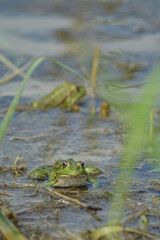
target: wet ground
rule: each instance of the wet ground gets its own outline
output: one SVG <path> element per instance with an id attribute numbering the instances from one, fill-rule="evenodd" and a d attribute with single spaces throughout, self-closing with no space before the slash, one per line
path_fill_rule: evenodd
<path id="1" fill-rule="evenodd" d="M 28 170 L 23 172 L 22 176 L 15 177 L 13 173 L 0 169 L 0 205 L 10 208 L 17 214 L 19 230 L 29 239 L 43 239 L 47 237 L 61 239 L 72 238 L 67 231 L 77 234 L 103 226 L 106 221 L 110 198 L 113 193 L 113 187 L 115 183 L 118 163 L 121 155 L 121 149 L 125 133 L 124 125 L 126 113 L 129 107 L 135 102 L 144 81 L 158 55 L 160 44 L 160 1 L 139 0 L 131 1 L 54 1 L 48 0 L 44 1 L 38 0 L 29 1 L 19 0 L 14 1 L 1 0 L 0 17 L 0 51 L 13 62 L 16 66 L 20 67 L 33 57 L 38 56 L 50 56 L 70 66 L 88 78 L 90 77 L 94 50 L 97 45 L 100 49 L 99 70 L 97 81 L 99 95 L 93 100 L 89 94 L 82 102 L 79 113 L 63 112 L 57 108 L 44 112 L 40 111 L 32 112 L 16 112 L 12 120 L 0 148 L 0 166 L 12 166 L 18 154 L 22 153 L 20 161 L 26 164 Z M 60 197 L 51 195 L 46 192 L 42 192 L 35 188 L 10 186 L 10 183 L 28 184 L 33 182 L 27 178 L 27 172 L 39 164 L 52 164 L 57 159 L 62 158 L 66 159 L 71 157 L 94 165 L 104 170 L 98 183 L 89 184 L 85 189 L 63 191 L 64 194 L 74 197 L 88 205 L 93 205 L 101 207 L 102 211 L 87 210 Z M 156 160 L 142 154 L 136 169 L 135 176 L 126 209 L 124 222 L 131 227 L 140 227 L 140 218 L 142 214 L 146 215 L 149 221 L 147 231 L 152 234 L 160 236 L 160 202 L 158 174 L 153 171 Z M 34 73 L 29 81 L 20 101 L 20 105 L 37 99 L 67 80 L 84 85 L 89 90 L 89 81 L 83 82 L 70 73 L 46 61 Z M 19 87 L 22 78 L 19 77 L 5 84 L 0 86 L 0 110 L 8 107 Z M 112 111 L 110 118 L 100 119 L 99 108 L 104 97 L 110 102 Z M 0 72 L 1 78 L 11 72 L 1 63 Z M 91 109 L 94 104 L 96 110 L 95 117 L 91 118 Z M 5 114 L 0 114 L 1 121 Z"/>

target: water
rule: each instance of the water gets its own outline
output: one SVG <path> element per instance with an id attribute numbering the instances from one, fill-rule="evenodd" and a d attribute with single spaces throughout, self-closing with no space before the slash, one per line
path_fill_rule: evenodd
<path id="1" fill-rule="evenodd" d="M 104 175 L 108 178 L 101 178 L 99 184 L 93 184 L 84 189 L 75 192 L 71 190 L 63 193 L 76 198 L 89 205 L 101 206 L 102 210 L 96 213 L 89 211 L 56 196 L 52 197 L 46 192 L 41 193 L 31 188 L 18 188 L 5 186 L 5 183 L 33 183 L 27 177 L 26 171 L 22 176 L 16 177 L 10 172 L 1 173 L 1 194 L 1 204 L 14 210 L 19 219 L 18 226 L 22 233 L 30 239 L 41 239 L 57 237 L 57 239 L 64 239 L 63 232 L 67 235 L 66 229 L 79 235 L 88 229 L 92 230 L 105 224 L 108 212 L 110 195 L 112 195 L 116 177 L 118 162 L 121 155 L 121 149 L 124 137 L 123 122 L 119 121 L 119 114 L 125 111 L 131 103 L 135 102 L 144 80 L 158 56 L 160 35 L 159 27 L 160 23 L 160 1 L 155 0 L 154 4 L 150 1 L 73 1 L 40 1 L 1 0 L 0 19 L 0 51 L 13 62 L 16 66 L 20 67 L 33 57 L 38 56 L 50 56 L 67 64 L 89 78 L 93 59 L 93 53 L 96 46 L 100 48 L 100 55 L 99 72 L 97 78 L 99 89 L 103 90 L 94 102 L 89 95 L 84 99 L 79 113 L 63 112 L 57 108 L 44 113 L 40 111 L 34 112 L 21 112 L 15 114 L 10 124 L 3 142 L 0 147 L 0 165 L 12 166 L 18 154 L 22 154 L 20 160 L 24 161 L 29 171 L 37 165 L 54 163 L 56 158 L 66 159 L 71 157 L 94 165 L 102 169 Z M 139 227 L 139 216 L 133 218 L 135 210 L 139 213 L 144 207 L 144 212 L 149 219 L 148 231 L 153 234 L 160 235 L 159 222 L 159 198 L 158 185 L 151 181 L 158 178 L 158 174 L 152 170 L 153 164 L 151 160 L 145 156 L 138 163 L 132 190 L 126 209 L 127 224 L 132 227 Z M 20 101 L 20 105 L 30 102 L 43 96 L 66 80 L 80 84 L 84 84 L 89 90 L 89 82 L 84 82 L 76 78 L 70 73 L 46 61 L 35 72 L 29 81 Z M 1 102 L 1 109 L 7 108 L 15 95 L 22 79 L 18 77 L 6 84 L 0 86 Z M 111 102 L 112 111 L 110 119 L 101 119 L 99 113 L 102 95 Z M 0 64 L 0 76 L 10 73 L 7 68 Z M 91 107 L 94 103 L 96 111 L 95 117 L 91 120 Z M 114 83 L 120 85 L 127 88 L 113 88 Z M 3 113 L 0 117 L 2 121 Z"/>

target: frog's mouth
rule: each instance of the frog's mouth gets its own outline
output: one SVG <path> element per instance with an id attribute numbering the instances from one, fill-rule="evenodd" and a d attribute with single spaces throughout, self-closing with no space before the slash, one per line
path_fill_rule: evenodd
<path id="1" fill-rule="evenodd" d="M 87 174 L 80 174 L 76 172 L 77 173 L 67 174 L 62 174 L 58 176 L 61 177 L 72 178 L 76 178 L 81 177 L 79 178 L 86 177 L 87 179 Z"/>
<path id="2" fill-rule="evenodd" d="M 72 173 L 70 174 L 61 174 L 60 176 L 68 178 L 66 177 L 69 177 L 78 178 L 79 176 L 84 177 L 88 175 L 84 173 L 80 173 L 76 171 L 72 171 Z"/>
<path id="3" fill-rule="evenodd" d="M 85 175 L 80 175 L 76 176 L 70 175 L 61 175 L 57 180 L 57 182 L 53 185 L 56 187 L 77 187 L 86 186 L 88 182 L 88 177 Z"/>

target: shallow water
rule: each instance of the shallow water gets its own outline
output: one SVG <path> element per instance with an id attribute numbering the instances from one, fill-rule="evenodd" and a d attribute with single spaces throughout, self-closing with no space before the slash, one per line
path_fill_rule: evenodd
<path id="1" fill-rule="evenodd" d="M 144 80 L 158 56 L 160 39 L 160 1 L 155 0 L 153 4 L 150 0 L 132 1 L 53 1 L 49 0 L 43 1 L 2 0 L 0 11 L 0 51 L 17 66 L 21 66 L 33 57 L 44 55 L 58 59 L 77 70 L 89 79 L 93 58 L 93 53 L 96 46 L 100 48 L 100 57 L 99 72 L 97 78 L 97 83 L 99 87 L 99 95 L 94 101 L 89 94 L 82 102 L 79 113 L 63 112 L 57 108 L 44 113 L 40 111 L 32 112 L 16 112 L 12 120 L 0 148 L 0 161 L 2 166 L 12 166 L 18 154 L 22 154 L 20 160 L 25 162 L 29 170 L 40 164 L 52 164 L 57 158 L 66 159 L 71 157 L 95 165 L 104 171 L 98 183 L 89 184 L 86 189 L 81 189 L 77 191 L 69 190 L 63 192 L 82 201 L 88 205 L 93 205 L 101 207 L 102 211 L 94 212 L 80 207 L 56 196 L 52 197 L 46 192 L 41 193 L 32 188 L 16 188 L 5 183 L 33 183 L 27 177 L 26 171 L 22 176 L 15 177 L 13 173 L 7 172 L 0 174 L 1 186 L 0 204 L 12 209 L 17 215 L 19 220 L 18 225 L 22 233 L 30 239 L 43 239 L 47 237 L 61 239 L 67 238 L 67 232 L 63 228 L 77 234 L 103 226 L 106 222 L 110 196 L 113 192 L 113 187 L 115 183 L 118 163 L 121 156 L 121 149 L 124 137 L 124 124 L 118 117 L 124 118 L 124 113 L 137 98 Z M 159 184 L 151 180 L 160 178 L 154 170 L 153 160 L 146 156 L 142 155 L 136 169 L 133 185 L 125 213 L 127 225 L 131 227 L 139 227 L 140 216 L 137 215 L 141 210 L 148 217 L 149 223 L 147 231 L 158 236 L 160 235 L 159 192 L 158 188 Z M 20 105 L 37 99 L 65 81 L 69 80 L 78 84 L 84 84 L 89 90 L 89 82 L 84 82 L 62 69 L 46 61 L 35 72 L 29 81 L 20 101 Z M 19 87 L 22 78 L 18 77 L 12 81 L 0 86 L 0 105 L 1 110 L 8 107 Z M 99 110 L 103 97 L 111 102 L 112 112 L 109 119 L 100 119 Z M 0 77 L 10 72 L 1 63 L 0 68 Z M 91 108 L 94 104 L 96 111 L 95 117 L 91 119 Z M 114 83 L 128 88 L 113 88 Z M 0 120 L 4 117 L 1 113 Z M 61 232 L 65 232 L 65 236 Z"/>

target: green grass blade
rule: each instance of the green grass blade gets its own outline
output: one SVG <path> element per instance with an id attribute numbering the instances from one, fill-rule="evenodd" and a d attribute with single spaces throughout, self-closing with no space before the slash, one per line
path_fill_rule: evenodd
<path id="1" fill-rule="evenodd" d="M 139 103 L 134 108 L 131 113 L 131 118 L 130 127 L 126 141 L 124 145 L 123 152 L 123 156 L 120 161 L 119 170 L 119 176 L 118 176 L 114 194 L 115 197 L 112 200 L 108 217 L 108 221 L 114 223 L 120 221 L 125 207 L 125 203 L 128 195 L 128 189 L 131 187 L 133 170 L 137 162 L 136 153 L 140 151 L 145 147 L 150 144 L 151 139 L 149 137 L 149 114 L 153 109 L 156 99 L 159 93 L 160 87 L 160 78 L 159 80 L 160 72 L 160 68 L 157 64 L 150 75 L 148 79 L 150 83 L 144 86 L 143 92 L 142 92 Z"/>
<path id="2" fill-rule="evenodd" d="M 12 223 L 13 222 L 9 221 L 7 217 L 0 211 L 0 230 L 3 234 L 7 240 L 26 240 L 26 239 L 19 231 Z"/>
<path id="3" fill-rule="evenodd" d="M 29 78 L 33 72 L 39 65 L 41 62 L 45 60 L 45 58 L 41 57 L 37 59 L 32 65 L 27 72 L 20 86 L 19 90 L 17 94 L 14 98 L 11 104 L 7 113 L 4 118 L 0 127 L 0 142 L 1 142 L 3 138 L 10 121 L 11 121 L 13 115 L 16 107 L 18 103 L 24 89 Z"/>
<path id="4" fill-rule="evenodd" d="M 107 238 L 107 234 L 111 240 L 111 234 L 113 234 L 121 232 L 125 232 L 137 234 L 141 236 L 144 236 L 153 240 L 160 240 L 160 238 L 157 237 L 148 233 L 137 229 L 129 228 L 123 228 L 122 226 L 118 226 L 114 225 L 116 226 L 111 226 L 100 228 L 91 233 L 91 237 L 93 240 L 97 240 L 103 238 L 105 235 Z M 115 239 L 114 236 L 113 239 Z M 107 239 L 109 239 L 108 237 Z"/>
<path id="5" fill-rule="evenodd" d="M 55 60 L 51 58 L 46 58 L 49 60 L 58 66 L 59 66 L 68 71 L 72 73 L 72 74 L 76 76 L 82 80 L 86 81 L 90 81 L 88 79 L 84 77 L 75 70 L 67 65 L 62 63 L 63 62 L 57 61 L 59 60 Z"/>

